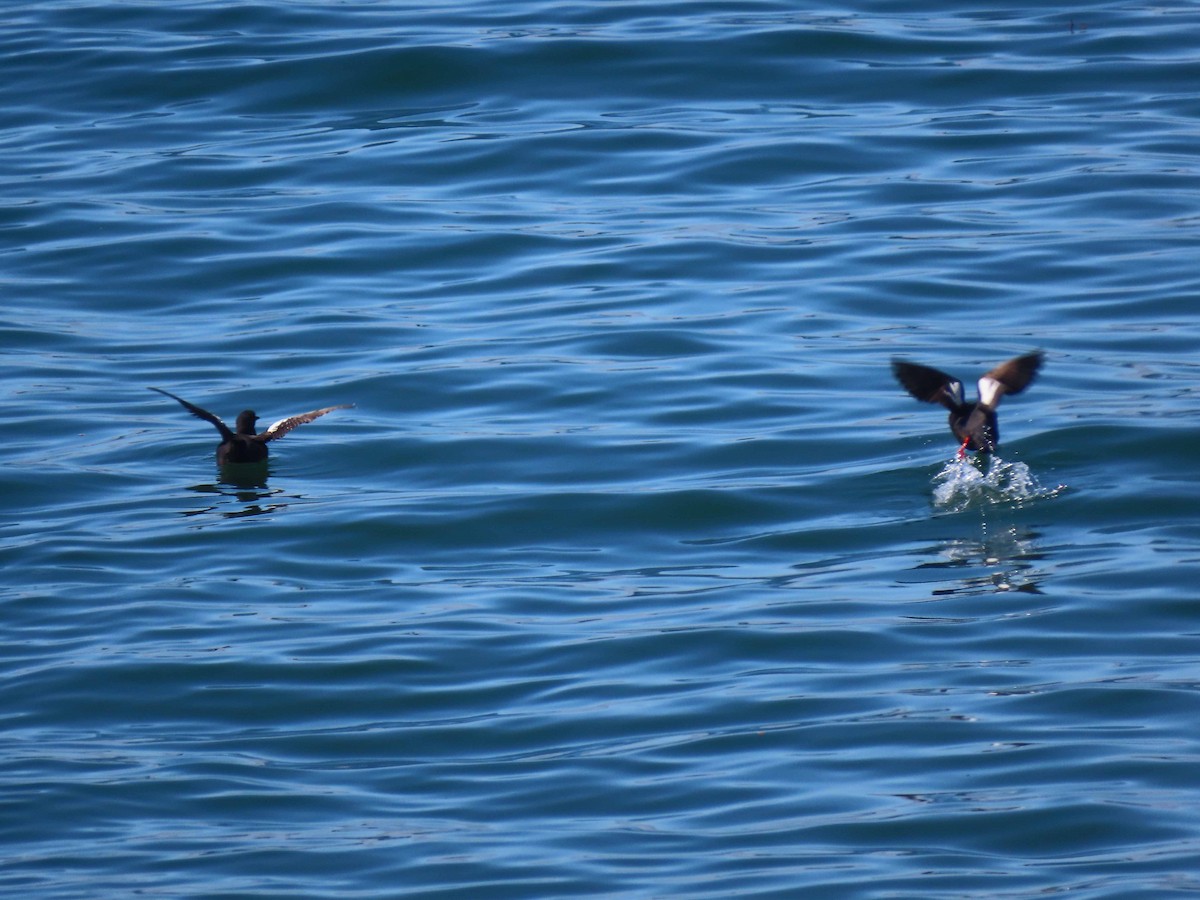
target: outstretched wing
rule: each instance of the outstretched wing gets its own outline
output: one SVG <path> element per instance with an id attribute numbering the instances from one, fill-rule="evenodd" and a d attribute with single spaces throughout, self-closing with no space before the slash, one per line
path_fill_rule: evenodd
<path id="1" fill-rule="evenodd" d="M 281 437 L 297 427 L 310 422 L 334 410 L 353 408 L 353 404 L 342 404 L 328 407 L 278 420 L 254 438 L 259 441 L 268 442 Z"/>
<path id="2" fill-rule="evenodd" d="M 897 380 L 912 397 L 923 402 L 939 403 L 948 409 L 953 410 L 963 405 L 962 383 L 954 377 L 933 368 L 894 358 L 892 362 L 892 371 Z"/>
<path id="3" fill-rule="evenodd" d="M 224 441 L 232 438 L 233 434 L 226 424 L 216 415 L 181 398 L 167 391 L 153 387 L 149 389 L 174 399 L 193 415 L 214 425 L 220 432 Z"/>
<path id="4" fill-rule="evenodd" d="M 978 383 L 980 400 L 980 406 L 993 411 L 1005 394 L 1018 394 L 1030 384 L 1036 375 L 1043 361 L 1043 355 L 1040 350 L 1002 363 L 984 375 Z"/>

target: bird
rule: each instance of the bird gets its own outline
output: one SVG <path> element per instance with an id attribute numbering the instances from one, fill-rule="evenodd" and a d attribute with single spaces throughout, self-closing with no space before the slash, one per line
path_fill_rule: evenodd
<path id="1" fill-rule="evenodd" d="M 218 416 L 167 391 L 154 387 L 148 388 L 173 399 L 193 415 L 214 425 L 221 434 L 222 442 L 217 446 L 216 459 L 218 466 L 242 463 L 262 463 L 269 457 L 267 443 L 281 437 L 297 427 L 310 422 L 334 410 L 352 408 L 353 404 L 336 405 L 277 420 L 262 433 L 256 433 L 257 416 L 253 410 L 243 410 L 236 419 L 236 431 L 230 429 Z"/>
<path id="2" fill-rule="evenodd" d="M 956 439 L 961 442 L 958 455 L 961 460 L 968 450 L 992 454 L 999 442 L 999 427 L 995 411 L 1003 395 L 1018 395 L 1031 383 L 1041 367 L 1044 356 L 1041 350 L 1005 361 L 983 375 L 978 382 L 979 399 L 974 402 L 965 402 L 962 381 L 937 369 L 900 359 L 893 359 L 891 364 L 894 377 L 912 397 L 922 402 L 939 403 L 949 409 L 949 426 Z"/>

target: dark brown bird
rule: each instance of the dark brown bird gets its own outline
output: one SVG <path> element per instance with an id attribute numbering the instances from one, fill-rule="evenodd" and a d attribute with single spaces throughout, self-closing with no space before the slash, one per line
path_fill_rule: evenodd
<path id="1" fill-rule="evenodd" d="M 334 410 L 352 408 L 353 404 L 336 405 L 278 420 L 261 433 L 256 433 L 257 416 L 252 410 L 245 410 L 238 415 L 236 422 L 236 431 L 231 430 L 218 416 L 162 389 L 150 387 L 149 389 L 174 399 L 193 415 L 214 425 L 221 434 L 222 442 L 217 446 L 216 459 L 219 466 L 235 463 L 254 463 L 266 461 L 269 454 L 267 443 L 283 436 L 298 426 L 308 423 Z"/>
<path id="2" fill-rule="evenodd" d="M 949 410 L 949 427 L 960 444 L 960 458 L 968 450 L 992 453 L 999 442 L 999 428 L 995 410 L 1004 394 L 1018 395 L 1033 381 L 1043 361 L 1043 352 L 1038 351 L 1003 362 L 984 375 L 978 382 L 979 400 L 969 403 L 964 400 L 961 381 L 939 370 L 898 359 L 892 360 L 892 370 L 897 380 L 911 396 L 920 401 L 941 404 Z"/>

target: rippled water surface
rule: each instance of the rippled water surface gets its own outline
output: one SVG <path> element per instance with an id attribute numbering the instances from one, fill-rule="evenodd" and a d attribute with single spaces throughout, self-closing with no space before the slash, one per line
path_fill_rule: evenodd
<path id="1" fill-rule="evenodd" d="M 0 34 L 8 101 L 0 112 L 0 208 L 4 423 L 0 883 L 13 897 L 157 897 L 1154 897 L 1200 893 L 1200 628 L 1197 487 L 1200 12 L 1194 4 L 1025 6 L 875 4 L 810 12 L 782 2 L 107 3 L 8 3 Z M 903 355 L 973 382 L 997 361 L 1038 348 L 1047 356 L 1036 383 L 1000 408 L 1004 442 L 994 460 L 958 460 L 942 409 L 914 402 L 891 380 L 890 358 Z M 275 442 L 267 469 L 217 471 L 217 431 L 148 386 L 169 390 L 229 420 L 252 407 L 264 424 L 314 408 L 353 402 Z"/>

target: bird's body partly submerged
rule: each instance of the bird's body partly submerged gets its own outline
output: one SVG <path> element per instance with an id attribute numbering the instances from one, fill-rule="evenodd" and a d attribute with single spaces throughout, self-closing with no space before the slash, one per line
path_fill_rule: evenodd
<path id="1" fill-rule="evenodd" d="M 262 432 L 256 432 L 257 415 L 252 411 L 246 410 L 237 415 L 236 430 L 231 430 L 218 416 L 167 391 L 153 387 L 149 389 L 174 399 L 193 415 L 210 423 L 221 433 L 222 442 L 217 446 L 216 459 L 218 466 L 242 463 L 260 463 L 265 461 L 269 454 L 267 443 L 283 436 L 298 426 L 312 421 L 334 410 L 351 408 L 353 404 L 336 405 L 281 419 Z"/>
<path id="2" fill-rule="evenodd" d="M 979 398 L 976 402 L 965 402 L 962 382 L 950 375 L 926 366 L 898 359 L 892 360 L 892 370 L 897 380 L 911 396 L 920 401 L 941 404 L 949 410 L 949 427 L 960 444 L 960 456 L 968 450 L 992 453 L 999 442 L 999 428 L 995 410 L 1004 394 L 1018 395 L 1033 381 L 1043 361 L 1043 354 L 1039 351 L 1008 360 L 985 374 L 978 382 Z"/>

